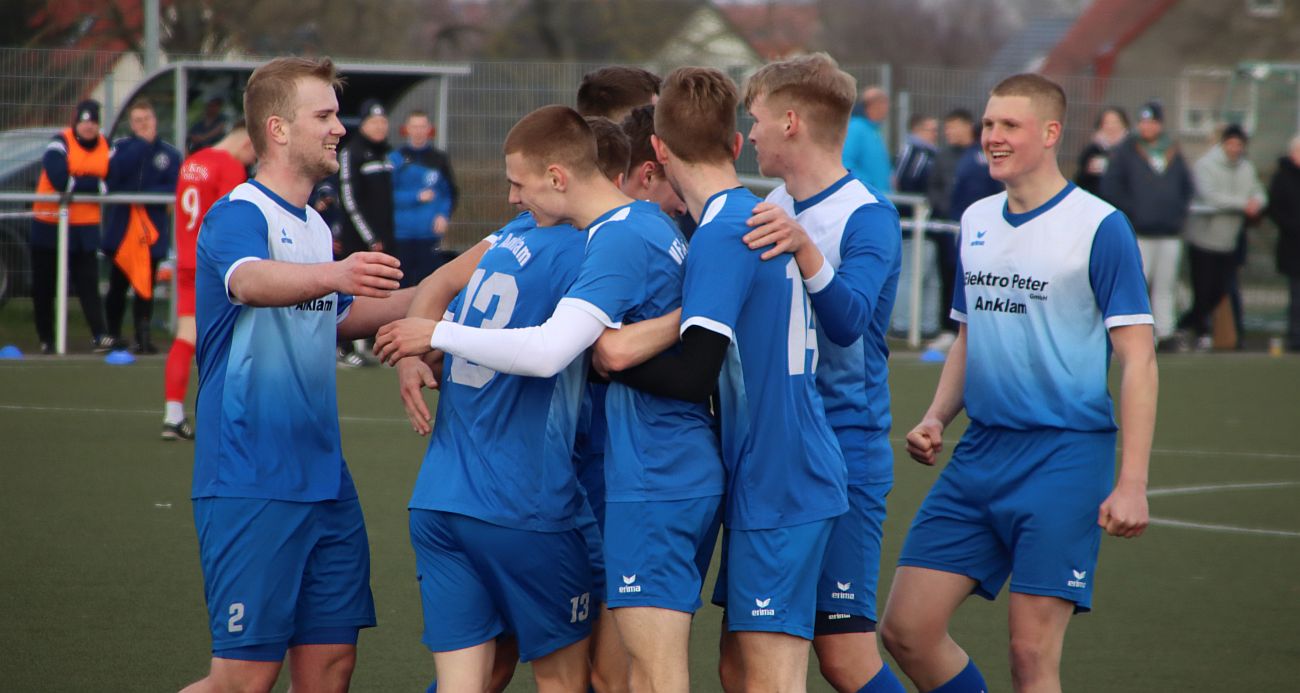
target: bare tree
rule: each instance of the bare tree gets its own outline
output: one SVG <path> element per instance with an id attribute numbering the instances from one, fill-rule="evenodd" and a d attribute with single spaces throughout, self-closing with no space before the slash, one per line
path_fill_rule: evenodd
<path id="1" fill-rule="evenodd" d="M 844 63 L 888 63 L 896 65 L 967 67 L 980 65 L 987 61 L 1018 23 L 1011 11 L 998 0 L 964 0 L 924 3 L 913 0 L 877 0 L 867 3 L 856 0 L 818 0 L 822 21 L 822 46 Z"/>

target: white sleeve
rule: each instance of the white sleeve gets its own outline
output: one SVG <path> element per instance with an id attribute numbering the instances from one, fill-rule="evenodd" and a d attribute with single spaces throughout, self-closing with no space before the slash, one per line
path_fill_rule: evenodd
<path id="1" fill-rule="evenodd" d="M 448 321 L 439 322 L 430 341 L 430 346 L 499 372 L 534 377 L 551 377 L 569 365 L 600 337 L 606 326 L 584 310 L 561 304 L 546 322 L 536 327 L 505 329 L 486 329 L 469 327 Z"/>

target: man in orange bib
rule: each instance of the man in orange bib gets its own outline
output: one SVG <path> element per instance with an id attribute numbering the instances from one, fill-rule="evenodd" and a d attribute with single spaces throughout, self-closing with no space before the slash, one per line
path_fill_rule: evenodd
<path id="1" fill-rule="evenodd" d="M 36 189 L 37 194 L 102 193 L 109 162 L 109 145 L 100 132 L 100 103 L 87 99 L 78 105 L 72 126 L 52 138 L 43 155 L 42 170 Z M 68 269 L 92 335 L 95 351 L 106 351 L 114 345 L 107 333 L 98 284 L 99 279 L 96 252 L 99 245 L 100 206 L 92 202 L 80 202 L 69 205 L 68 245 Z M 29 238 L 29 246 L 33 276 L 33 299 L 36 327 L 42 353 L 49 354 L 54 352 L 54 332 L 53 315 L 56 284 L 59 207 L 58 202 L 35 202 L 33 206 L 33 221 Z"/>

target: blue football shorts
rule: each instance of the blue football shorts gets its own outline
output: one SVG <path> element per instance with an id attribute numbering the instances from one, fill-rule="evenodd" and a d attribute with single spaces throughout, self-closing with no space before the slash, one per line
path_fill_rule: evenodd
<path id="1" fill-rule="evenodd" d="M 517 638 L 521 662 L 535 660 L 588 637 L 598 602 L 591 595 L 592 572 L 587 545 L 580 530 L 576 528 L 559 532 L 541 532 L 508 528 L 463 515 L 412 508 L 409 519 L 411 539 L 415 554 L 424 619 L 423 643 L 433 652 L 446 652 L 482 644 L 506 632 Z"/>
<path id="2" fill-rule="evenodd" d="M 893 482 L 856 485 L 848 486 L 849 511 L 835 519 L 817 586 L 817 611 L 860 616 L 873 622 L 877 621 L 877 591 L 881 560 L 882 528 L 886 513 L 886 499 Z"/>
<path id="3" fill-rule="evenodd" d="M 1097 524 L 1099 507 L 1113 488 L 1116 436 L 1114 432 L 1084 432 L 1055 429 L 1022 431 L 971 424 L 912 522 L 898 565 L 928 568 L 968 576 L 977 582 L 974 593 L 993 600 L 1010 575 L 1011 592 L 1057 597 L 1075 603 L 1076 611 L 1089 611 L 1102 529 Z"/>
<path id="4" fill-rule="evenodd" d="M 607 604 L 610 608 L 627 607 L 654 607 L 693 613 L 702 605 L 700 594 L 716 544 L 722 511 L 722 495 L 683 500 L 610 502 L 606 503 L 605 551 Z"/>
<path id="5" fill-rule="evenodd" d="M 746 631 L 781 632 L 809 640 L 813 639 L 817 608 L 818 582 L 836 517 L 789 527 L 753 530 L 728 529 L 724 532 L 723 556 L 712 601 L 726 608 L 727 627 L 731 632 Z"/>
<path id="6" fill-rule="evenodd" d="M 193 501 L 214 657 L 258 661 L 282 661 L 289 647 L 304 644 L 356 644 L 358 630 L 377 624 L 370 586 L 370 555 L 363 515 L 356 499 L 312 503 L 240 498 L 201 498 Z"/>

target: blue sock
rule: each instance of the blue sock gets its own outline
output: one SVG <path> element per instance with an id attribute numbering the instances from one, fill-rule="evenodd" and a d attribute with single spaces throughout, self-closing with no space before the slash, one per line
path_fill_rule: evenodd
<path id="1" fill-rule="evenodd" d="M 437 682 L 436 678 L 429 686 L 426 691 L 426 693 L 437 693 Z"/>
<path id="2" fill-rule="evenodd" d="M 905 689 L 900 681 L 892 671 L 887 663 L 884 664 L 883 668 L 864 686 L 857 693 L 906 693 Z"/>
<path id="3" fill-rule="evenodd" d="M 931 693 L 987 693 L 987 686 L 979 670 L 971 659 L 963 670 L 947 682 L 929 692 Z"/>

